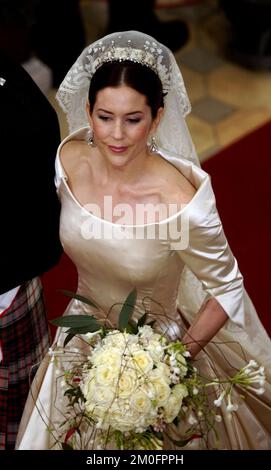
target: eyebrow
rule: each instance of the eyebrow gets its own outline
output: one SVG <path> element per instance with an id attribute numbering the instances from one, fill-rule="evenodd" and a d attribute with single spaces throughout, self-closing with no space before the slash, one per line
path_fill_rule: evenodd
<path id="1" fill-rule="evenodd" d="M 138 110 L 124 114 L 128 116 L 128 115 L 139 114 L 137 113 L 142 114 L 143 114 L 143 112 L 139 110 Z M 106 113 L 109 114 L 113 115 L 114 113 L 111 112 L 102 108 L 100 108 L 96 111 L 101 111 Z"/>

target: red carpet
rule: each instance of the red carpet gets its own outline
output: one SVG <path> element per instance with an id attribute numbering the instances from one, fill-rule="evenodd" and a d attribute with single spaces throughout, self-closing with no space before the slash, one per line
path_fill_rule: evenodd
<path id="1" fill-rule="evenodd" d="M 270 253 L 271 233 L 271 155 L 270 149 L 271 121 L 262 127 L 233 144 L 204 163 L 203 168 L 211 175 L 213 185 L 216 195 L 218 208 L 228 240 L 237 259 L 245 279 L 245 286 L 265 327 L 271 336 L 271 294 L 270 277 L 271 257 Z M 77 281 L 76 269 L 64 254 L 59 265 L 44 275 L 43 280 L 46 301 L 50 319 L 62 314 L 69 300 L 62 294 L 57 292 L 57 289 L 75 290 Z"/>
<path id="2" fill-rule="evenodd" d="M 77 272 L 75 267 L 66 254 L 64 253 L 58 265 L 46 273 L 42 277 L 42 281 L 44 289 L 45 300 L 49 319 L 50 320 L 63 314 L 67 305 L 71 299 L 64 295 L 59 290 L 63 289 L 75 292 L 77 287 Z M 52 335 L 55 331 L 55 327 L 51 325 Z"/>

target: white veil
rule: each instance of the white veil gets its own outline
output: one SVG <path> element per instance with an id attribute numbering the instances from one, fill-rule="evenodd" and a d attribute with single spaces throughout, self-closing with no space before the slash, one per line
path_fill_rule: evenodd
<path id="1" fill-rule="evenodd" d="M 138 31 L 115 32 L 97 41 L 85 48 L 67 74 L 60 86 L 56 96 L 67 117 L 70 133 L 88 124 L 85 107 L 88 97 L 88 92 L 91 79 L 98 68 L 105 62 L 129 60 L 147 65 L 155 71 L 161 80 L 166 95 L 164 99 L 164 113 L 155 135 L 159 147 L 175 156 L 190 160 L 195 164 L 199 165 L 198 158 L 184 117 L 190 112 L 191 107 L 180 70 L 172 52 L 165 46 L 159 43 L 152 37 Z"/>

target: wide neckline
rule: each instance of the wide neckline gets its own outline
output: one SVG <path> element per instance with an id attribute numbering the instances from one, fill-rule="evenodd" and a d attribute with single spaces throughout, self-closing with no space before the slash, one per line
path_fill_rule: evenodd
<path id="1" fill-rule="evenodd" d="M 81 211 L 83 211 L 90 216 L 102 223 L 108 224 L 117 228 L 119 227 L 132 228 L 141 228 L 158 225 L 166 224 L 179 217 L 196 201 L 205 184 L 209 179 L 209 175 L 190 161 L 178 157 L 168 156 L 160 151 L 158 153 L 162 158 L 171 164 L 182 174 L 183 174 L 178 167 L 177 164 L 181 163 L 191 165 L 192 171 L 197 171 L 202 173 L 202 180 L 193 197 L 184 207 L 172 215 L 158 222 L 154 222 L 143 224 L 123 224 L 115 223 L 101 217 L 97 216 L 85 208 L 74 195 L 68 183 L 68 178 L 62 165 L 60 158 L 60 153 L 62 146 L 72 138 L 84 132 L 86 133 L 89 129 L 88 126 L 76 130 L 76 131 L 66 137 L 60 144 L 57 150 L 56 159 L 56 175 L 60 177 L 68 194 Z M 183 175 L 188 179 L 187 176 Z"/>

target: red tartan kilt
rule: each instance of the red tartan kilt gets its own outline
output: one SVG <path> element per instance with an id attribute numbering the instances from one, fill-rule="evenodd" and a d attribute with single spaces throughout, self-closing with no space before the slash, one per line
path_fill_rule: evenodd
<path id="1" fill-rule="evenodd" d="M 0 340 L 3 357 L 0 367 L 0 449 L 10 449 L 14 448 L 18 428 L 28 393 L 30 384 L 40 362 L 48 350 L 50 343 L 49 331 L 42 291 L 42 286 L 39 278 L 35 278 L 21 286 L 15 298 L 9 308 L 4 311 L 0 317 Z"/>

